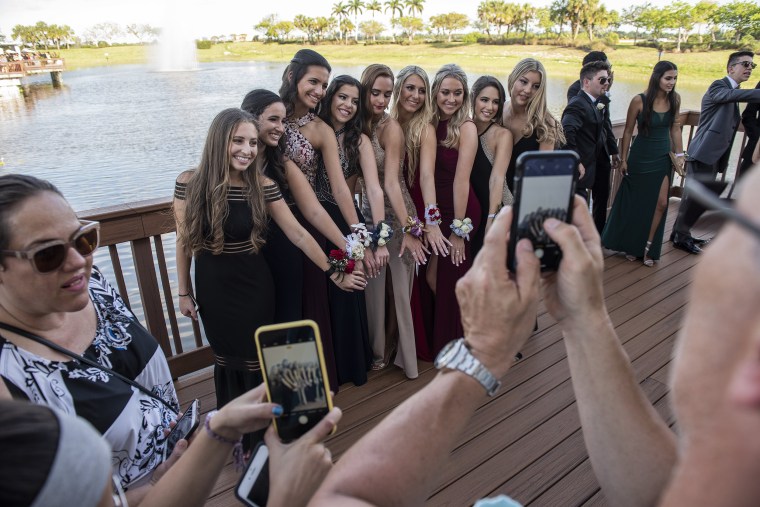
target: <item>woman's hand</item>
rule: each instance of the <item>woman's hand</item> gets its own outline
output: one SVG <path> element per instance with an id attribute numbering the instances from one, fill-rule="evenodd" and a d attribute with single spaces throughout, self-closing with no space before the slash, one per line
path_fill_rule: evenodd
<path id="1" fill-rule="evenodd" d="M 376 277 L 379 272 L 379 267 L 377 261 L 373 252 L 370 248 L 365 248 L 364 252 L 364 256 L 363 263 L 366 268 L 367 276 L 371 278 Z"/>
<path id="2" fill-rule="evenodd" d="M 377 265 L 378 273 L 375 275 L 379 274 L 379 270 L 383 267 L 387 265 L 390 255 L 386 246 L 378 246 L 374 254 L 375 261 Z"/>
<path id="3" fill-rule="evenodd" d="M 448 246 L 451 246 L 451 242 L 444 237 L 438 225 L 427 224 L 425 228 L 425 235 L 428 245 L 432 250 L 434 254 L 444 257 L 449 253 Z"/>
<path id="4" fill-rule="evenodd" d="M 198 317 L 196 309 L 196 304 L 193 298 L 189 296 L 179 296 L 179 307 L 181 314 L 197 321 Z"/>
<path id="5" fill-rule="evenodd" d="M 400 249 L 399 256 L 400 258 L 407 249 L 410 252 L 417 265 L 422 265 L 426 264 L 427 260 L 426 254 L 430 255 L 429 251 L 421 240 L 409 234 L 404 233 L 402 239 L 402 243 Z"/>
<path id="6" fill-rule="evenodd" d="M 453 233 L 452 233 L 449 239 L 449 241 L 452 247 L 450 252 L 452 252 L 451 257 L 452 264 L 458 266 L 464 262 L 466 258 L 465 255 L 465 240 Z"/>
<path id="7" fill-rule="evenodd" d="M 282 414 L 282 407 L 276 404 L 265 402 L 266 389 L 263 383 L 254 389 L 234 399 L 224 406 L 210 421 L 212 431 L 230 440 L 236 440 L 244 434 L 253 432 L 267 427 L 271 422 L 273 418 Z"/>
<path id="8" fill-rule="evenodd" d="M 297 440 L 289 444 L 283 444 L 272 427 L 267 431 L 264 438 L 269 451 L 270 482 L 267 506 L 272 507 L 286 506 L 291 507 L 305 507 L 332 467 L 332 454 L 321 442 L 332 432 L 342 415 L 340 409 L 335 407 L 312 429 Z"/>
<path id="9" fill-rule="evenodd" d="M 618 168 L 622 176 L 626 176 L 628 174 L 627 165 L 627 161 L 623 160 L 621 160 L 618 166 Z"/>
<path id="10" fill-rule="evenodd" d="M 339 273 L 337 272 L 330 276 L 331 281 L 336 284 L 339 288 L 350 293 L 354 290 L 364 290 L 367 284 L 367 281 L 364 275 L 364 273 L 355 269 L 351 274 Z"/>

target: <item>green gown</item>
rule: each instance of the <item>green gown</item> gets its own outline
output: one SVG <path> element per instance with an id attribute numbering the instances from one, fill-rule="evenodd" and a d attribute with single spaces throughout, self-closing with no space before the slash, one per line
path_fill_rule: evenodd
<path id="1" fill-rule="evenodd" d="M 654 111 L 648 135 L 639 134 L 632 144 L 628 159 L 628 175 L 624 177 L 615 198 L 611 212 L 602 235 L 602 244 L 608 249 L 643 258 L 644 252 L 663 179 L 667 177 L 669 189 L 672 167 L 669 155 L 671 145 L 670 132 L 672 112 L 659 113 Z M 663 214 L 659 225 L 653 238 L 648 257 L 657 261 L 660 256 L 667 210 Z M 643 114 L 639 114 L 637 121 L 640 128 Z"/>

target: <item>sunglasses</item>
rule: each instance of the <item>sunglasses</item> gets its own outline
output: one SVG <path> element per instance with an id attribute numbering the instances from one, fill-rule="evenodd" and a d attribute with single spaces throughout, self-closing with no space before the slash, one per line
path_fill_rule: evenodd
<path id="1" fill-rule="evenodd" d="M 65 261 L 69 248 L 73 248 L 84 257 L 90 256 L 97 248 L 99 244 L 99 222 L 81 221 L 82 226 L 73 233 L 68 241 L 58 240 L 52 240 L 35 246 L 26 250 L 8 250 L 0 251 L 0 255 L 29 260 L 36 271 L 41 274 L 50 273 L 60 268 Z"/>
<path id="2" fill-rule="evenodd" d="M 599 83 L 603 85 L 607 84 L 607 82 L 612 82 L 612 78 L 604 77 L 600 77 L 599 79 Z"/>
<path id="3" fill-rule="evenodd" d="M 741 65 L 746 69 L 755 69 L 757 66 L 757 64 L 750 61 L 739 61 L 741 62 L 736 62 L 732 64 L 732 66 L 737 65 Z"/>
<path id="4" fill-rule="evenodd" d="M 752 234 L 756 237 L 760 238 L 760 227 L 755 223 L 742 214 L 737 211 L 732 207 L 727 205 L 720 199 L 710 192 L 704 184 L 695 179 L 691 179 L 686 181 L 685 187 L 688 192 L 689 196 L 706 208 L 714 210 L 724 217 L 732 221 Z"/>

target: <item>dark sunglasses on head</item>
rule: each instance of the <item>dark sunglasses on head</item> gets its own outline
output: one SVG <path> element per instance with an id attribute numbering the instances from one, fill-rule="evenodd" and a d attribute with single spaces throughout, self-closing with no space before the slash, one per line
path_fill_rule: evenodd
<path id="1" fill-rule="evenodd" d="M 68 241 L 58 240 L 48 241 L 25 250 L 1 250 L 0 255 L 29 260 L 36 271 L 41 274 L 53 272 L 62 266 L 67 256 L 69 247 L 73 248 L 81 255 L 85 257 L 90 256 L 97 249 L 99 242 L 99 222 L 81 221 L 81 226 L 73 233 Z"/>
<path id="2" fill-rule="evenodd" d="M 741 65 L 746 69 L 755 69 L 757 66 L 757 64 L 750 61 L 739 61 L 741 62 L 736 62 L 731 65 Z"/>

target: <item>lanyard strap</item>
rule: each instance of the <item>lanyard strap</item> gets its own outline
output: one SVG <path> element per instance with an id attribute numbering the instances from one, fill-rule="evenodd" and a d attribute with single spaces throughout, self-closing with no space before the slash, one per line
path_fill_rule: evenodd
<path id="1" fill-rule="evenodd" d="M 176 409 L 160 397 L 156 395 L 143 386 L 119 373 L 94 361 L 76 353 L 40 336 L 14 326 L 0 322 L 0 328 L 14 333 L 46 346 L 51 349 L 74 359 L 89 366 L 96 368 L 122 381 L 131 386 L 136 388 L 153 399 L 158 401 L 168 408 L 172 413 L 177 414 Z"/>

